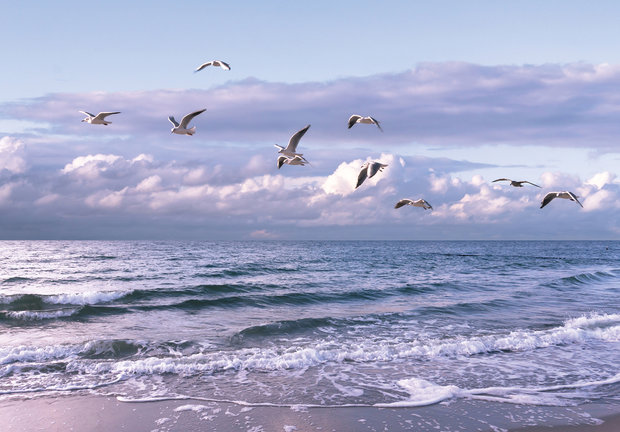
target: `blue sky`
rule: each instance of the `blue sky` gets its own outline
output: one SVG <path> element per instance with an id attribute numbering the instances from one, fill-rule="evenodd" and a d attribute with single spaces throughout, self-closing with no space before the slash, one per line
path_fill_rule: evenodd
<path id="1" fill-rule="evenodd" d="M 368 238 L 457 239 L 620 238 L 620 121 L 620 31 L 616 22 L 620 5 L 613 1 L 475 2 L 448 1 L 236 2 L 89 2 L 59 1 L 26 8 L 15 2 L 3 2 L 0 30 L 4 42 L 0 107 L 0 238 Z M 313 124 L 299 146 L 313 165 L 276 168 L 274 143 L 283 144 L 305 124 Z M 193 137 L 171 135 L 167 115 L 178 117 L 202 107 L 208 110 L 194 121 L 198 131 Z M 390 163 L 386 171 L 354 191 L 358 168 L 369 159 Z M 569 189 L 581 196 L 584 209 L 563 199 L 539 211 L 539 202 L 547 191 Z M 108 126 L 82 124 L 80 111 L 121 111 Z M 347 130 L 346 121 L 351 113 L 372 115 L 382 122 L 385 132 L 363 124 Z M 416 208 L 393 209 L 393 204 L 402 197 L 424 198 L 436 208 L 431 212 Z M 544 187 L 516 189 L 490 182 L 497 177 L 526 178 Z M 215 58 L 230 62 L 232 71 L 210 68 L 193 74 L 198 64 Z"/>

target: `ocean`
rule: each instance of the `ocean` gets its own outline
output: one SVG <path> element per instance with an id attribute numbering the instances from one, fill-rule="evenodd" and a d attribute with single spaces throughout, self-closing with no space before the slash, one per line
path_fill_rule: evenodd
<path id="1" fill-rule="evenodd" d="M 492 401 L 518 405 L 574 407 L 592 403 L 616 405 L 620 403 L 620 242 L 590 241 L 421 241 L 185 242 L 151 241 L 1 241 L 0 246 L 0 399 L 48 397 L 85 393 L 116 396 L 121 402 L 191 398 L 256 406 L 308 407 L 417 407 L 462 400 Z"/>

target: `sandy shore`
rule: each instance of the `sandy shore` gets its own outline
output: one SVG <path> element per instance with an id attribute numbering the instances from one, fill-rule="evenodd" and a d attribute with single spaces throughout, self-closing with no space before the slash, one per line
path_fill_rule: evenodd
<path id="1" fill-rule="evenodd" d="M 84 395 L 20 400 L 16 399 L 0 402 L 0 423 L 3 432 L 44 431 L 156 431 L 160 432 L 169 431 L 285 431 L 398 431 L 402 430 L 425 431 L 514 431 L 539 432 L 543 431 L 604 432 L 620 431 L 620 406 L 594 405 L 570 408 L 521 406 L 508 404 L 481 403 L 477 401 L 462 401 L 419 408 L 384 408 L 362 407 L 340 408 L 310 408 L 250 407 L 227 403 L 183 400 L 136 403 L 120 402 L 112 397 Z"/>

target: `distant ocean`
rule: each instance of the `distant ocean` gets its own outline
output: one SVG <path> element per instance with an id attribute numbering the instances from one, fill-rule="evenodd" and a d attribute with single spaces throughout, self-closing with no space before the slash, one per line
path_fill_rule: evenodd
<path id="1" fill-rule="evenodd" d="M 185 397 L 283 407 L 342 406 L 424 406 L 463 398 L 539 406 L 576 406 L 589 403 L 620 404 L 620 242 L 588 241 L 397 242 L 393 241 L 311 242 L 4 241 L 0 243 L 0 399 L 88 393 L 117 396 L 121 400 L 151 400 Z"/>

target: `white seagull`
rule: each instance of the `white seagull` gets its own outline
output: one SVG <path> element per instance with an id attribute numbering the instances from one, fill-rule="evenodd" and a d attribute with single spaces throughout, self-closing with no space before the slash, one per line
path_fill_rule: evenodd
<path id="1" fill-rule="evenodd" d="M 78 111 L 87 116 L 87 117 L 80 121 L 85 122 L 92 124 L 100 124 L 107 125 L 113 123 L 105 120 L 105 117 L 115 114 L 119 114 L 121 112 L 101 112 L 96 115 L 83 111 Z"/>
<path id="2" fill-rule="evenodd" d="M 181 120 L 180 124 L 175 120 L 173 116 L 168 117 L 169 121 L 175 126 L 171 129 L 171 133 L 183 135 L 190 135 L 190 136 L 194 134 L 196 130 L 195 126 L 189 129 L 187 127 L 191 120 L 206 110 L 206 108 L 186 115 Z"/>
<path id="3" fill-rule="evenodd" d="M 396 204 L 394 208 L 397 209 L 406 205 L 410 205 L 416 207 L 421 207 L 425 210 L 430 209 L 432 210 L 432 206 L 426 201 L 423 199 L 419 199 L 415 201 L 414 201 L 410 199 L 400 199 Z"/>
<path id="4" fill-rule="evenodd" d="M 291 157 L 283 155 L 282 155 L 277 158 L 277 166 L 279 170 L 283 165 L 283 164 L 294 165 L 299 165 L 304 166 L 309 162 L 302 157 L 298 155 Z"/>
<path id="5" fill-rule="evenodd" d="M 362 165 L 361 170 L 359 174 L 357 183 L 355 187 L 356 189 L 368 178 L 372 178 L 376 174 L 381 171 L 389 165 L 376 162 L 367 162 Z"/>
<path id="6" fill-rule="evenodd" d="M 284 155 L 292 157 L 298 156 L 303 157 L 303 154 L 295 152 L 300 140 L 307 131 L 311 125 L 307 125 L 307 126 L 295 133 L 289 140 L 287 147 L 285 148 L 277 144 L 274 144 L 275 147 L 281 149 L 277 152 Z"/>
<path id="7" fill-rule="evenodd" d="M 368 116 L 363 117 L 359 115 L 352 115 L 349 119 L 348 123 L 348 127 L 349 129 L 354 125 L 357 123 L 370 124 L 375 124 L 383 133 L 383 131 L 380 125 L 379 121 L 378 121 L 372 117 Z"/>
<path id="8" fill-rule="evenodd" d="M 520 181 L 516 181 L 506 178 L 501 178 L 493 181 L 494 182 L 502 181 L 506 181 L 510 182 L 510 185 L 514 187 L 523 187 L 523 184 L 526 183 L 532 185 L 536 187 L 541 188 L 541 187 L 535 184 L 525 180 Z"/>
<path id="9" fill-rule="evenodd" d="M 583 205 L 579 202 L 578 197 L 573 193 L 569 191 L 564 191 L 560 192 L 549 192 L 544 198 L 541 203 L 541 209 L 551 202 L 553 199 L 558 198 L 568 199 L 577 203 L 583 208 Z"/>
<path id="10" fill-rule="evenodd" d="M 208 62 L 204 63 L 197 68 L 194 72 L 198 72 L 207 67 L 210 66 L 220 67 L 225 70 L 231 70 L 230 66 L 226 63 L 222 61 L 218 60 Z"/>

